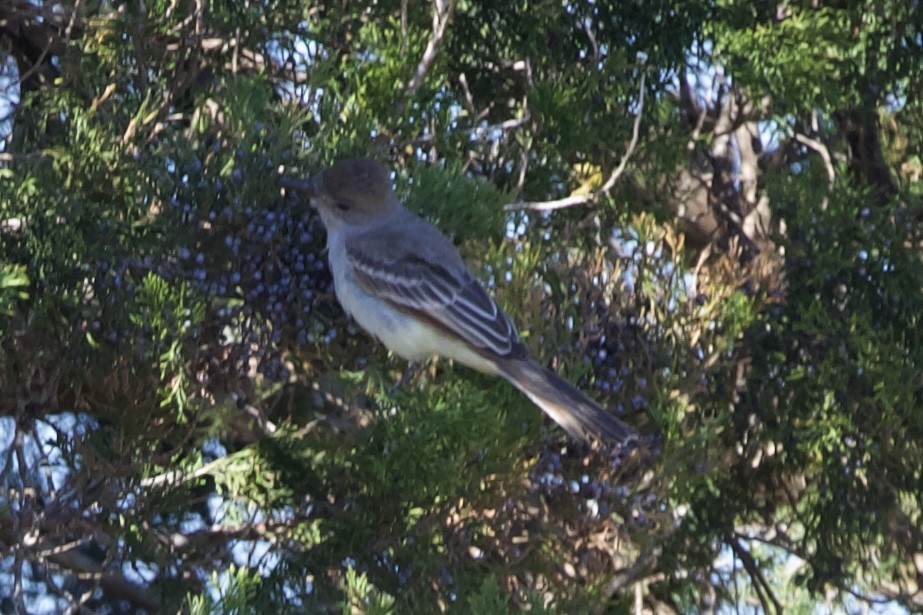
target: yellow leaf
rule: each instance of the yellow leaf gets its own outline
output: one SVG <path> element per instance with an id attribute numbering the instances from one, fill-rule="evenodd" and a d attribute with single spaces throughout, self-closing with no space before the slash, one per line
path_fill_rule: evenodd
<path id="1" fill-rule="evenodd" d="M 603 184 L 603 175 L 600 167 L 587 162 L 575 164 L 573 168 L 574 176 L 579 179 L 580 183 L 571 193 L 571 196 L 585 196 L 593 193 Z"/>

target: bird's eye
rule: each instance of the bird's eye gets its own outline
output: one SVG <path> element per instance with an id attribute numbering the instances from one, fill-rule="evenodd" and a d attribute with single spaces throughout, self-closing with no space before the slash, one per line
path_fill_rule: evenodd
<path id="1" fill-rule="evenodd" d="M 337 208 L 342 211 L 347 211 L 351 208 L 348 205 L 342 202 L 337 202 L 336 205 Z"/>

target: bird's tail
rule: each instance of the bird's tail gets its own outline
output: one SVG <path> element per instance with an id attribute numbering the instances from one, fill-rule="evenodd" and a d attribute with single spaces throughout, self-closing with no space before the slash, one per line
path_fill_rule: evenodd
<path id="1" fill-rule="evenodd" d="M 623 444 L 637 435 L 634 429 L 602 408 L 587 396 L 550 370 L 543 367 L 531 359 L 509 359 L 498 364 L 500 372 L 507 380 L 527 396 L 572 437 L 587 440 L 602 439 Z"/>

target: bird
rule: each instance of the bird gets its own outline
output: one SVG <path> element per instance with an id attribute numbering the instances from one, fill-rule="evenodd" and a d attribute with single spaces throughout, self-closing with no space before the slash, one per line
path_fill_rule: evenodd
<path id="1" fill-rule="evenodd" d="M 300 199 L 307 198 L 319 215 L 327 234 L 326 249 L 336 297 L 346 313 L 396 355 L 415 363 L 436 355 L 510 382 L 573 438 L 593 443 L 606 442 L 624 444 L 636 437 L 636 431 L 551 370 L 534 361 L 520 338 L 516 326 L 470 271 L 452 242 L 434 226 L 406 208 L 392 188 L 389 169 L 373 158 L 359 157 L 338 161 L 308 179 L 282 175 L 282 187 Z"/>

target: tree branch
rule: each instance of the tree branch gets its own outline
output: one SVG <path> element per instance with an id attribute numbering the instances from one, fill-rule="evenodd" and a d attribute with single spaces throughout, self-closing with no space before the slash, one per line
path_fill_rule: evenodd
<path id="1" fill-rule="evenodd" d="M 585 195 L 574 195 L 560 199 L 540 202 L 524 202 L 508 204 L 505 209 L 512 210 L 548 211 L 596 202 L 603 196 L 609 193 L 624 172 L 630 159 L 634 152 L 639 138 L 640 125 L 643 115 L 645 99 L 645 75 L 643 71 L 640 78 L 638 110 L 633 123 L 632 136 L 619 164 L 613 171 L 599 190 Z"/>
<path id="2" fill-rule="evenodd" d="M 801 133 L 794 133 L 795 140 L 813 150 L 820 155 L 824 163 L 828 178 L 829 184 L 832 185 L 836 178 L 835 170 L 832 162 L 832 158 L 828 149 L 821 141 L 813 139 Z"/>
<path id="3" fill-rule="evenodd" d="M 127 601 L 135 606 L 155 613 L 160 605 L 159 597 L 148 588 L 136 584 L 128 579 L 116 568 L 106 565 L 105 561 L 99 561 L 86 553 L 83 548 L 87 543 L 87 539 L 75 540 L 63 545 L 54 546 L 47 544 L 46 539 L 40 539 L 40 532 L 50 537 L 55 536 L 58 528 L 54 527 L 36 528 L 36 542 L 28 546 L 20 544 L 16 554 L 24 560 L 37 561 L 52 565 L 63 572 L 85 578 L 89 577 L 96 580 L 101 588 L 113 597 Z M 0 518 L 0 544 L 16 544 L 20 541 L 14 529 L 17 519 L 4 516 Z"/>
<path id="4" fill-rule="evenodd" d="M 742 546 L 736 538 L 731 538 L 728 543 L 735 555 L 740 558 L 742 564 L 753 582 L 753 586 L 762 605 L 764 612 L 769 613 L 773 612 L 778 613 L 782 613 L 783 609 L 781 604 L 773 593 L 771 588 L 759 569 L 759 567 L 751 554 L 746 550 Z M 770 604 L 774 609 L 770 609 Z"/>
<path id="5" fill-rule="evenodd" d="M 413 76 L 404 89 L 404 95 L 400 100 L 396 109 L 395 116 L 399 116 L 403 111 L 407 103 L 414 95 L 422 84 L 434 61 L 439 47 L 445 34 L 446 30 L 454 9 L 454 0 L 434 0 L 434 6 L 432 32 L 420 61 Z"/>

